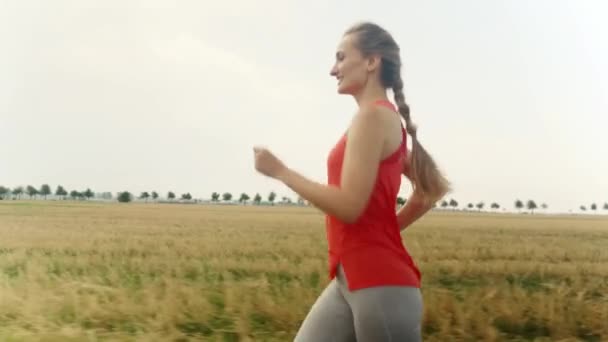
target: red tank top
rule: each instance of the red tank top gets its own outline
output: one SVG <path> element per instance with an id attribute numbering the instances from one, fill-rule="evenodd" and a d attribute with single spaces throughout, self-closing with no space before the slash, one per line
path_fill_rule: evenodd
<path id="1" fill-rule="evenodd" d="M 326 232 L 328 241 L 329 263 L 329 276 L 331 280 L 336 276 L 337 266 L 340 264 L 346 276 L 350 290 L 375 286 L 398 285 L 420 287 L 420 272 L 404 246 L 401 236 L 396 214 L 396 200 L 401 184 L 403 162 L 407 152 L 406 132 L 402 125 L 403 138 L 400 147 L 379 163 L 377 178 L 364 212 L 354 224 L 347 224 L 330 215 L 326 215 Z M 345 133 L 330 152 L 327 161 L 328 184 L 340 187 L 342 166 L 346 142 Z M 396 111 L 395 107 L 390 102 L 376 101 L 376 105 L 382 105 Z"/>

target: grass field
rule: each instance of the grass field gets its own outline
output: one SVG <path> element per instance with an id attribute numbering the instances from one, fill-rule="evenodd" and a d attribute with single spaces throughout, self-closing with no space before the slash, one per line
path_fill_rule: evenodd
<path id="1" fill-rule="evenodd" d="M 323 217 L 314 209 L 302 208 L 137 204 L 110 204 L 42 201 L 30 202 L 0 201 L 0 341 L 290 341 L 304 316 L 326 283 L 326 247 Z M 407 246 L 422 271 L 425 306 L 424 341 L 595 341 L 608 340 L 608 218 L 529 215 L 506 215 L 447 213 L 431 213 L 403 234 Z"/>

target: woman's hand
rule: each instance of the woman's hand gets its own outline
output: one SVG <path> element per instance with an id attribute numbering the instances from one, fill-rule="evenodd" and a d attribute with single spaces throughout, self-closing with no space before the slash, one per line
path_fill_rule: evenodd
<path id="1" fill-rule="evenodd" d="M 255 167 L 256 170 L 266 176 L 277 179 L 281 174 L 287 170 L 287 168 L 279 158 L 278 158 L 267 149 L 260 147 L 254 147 Z"/>

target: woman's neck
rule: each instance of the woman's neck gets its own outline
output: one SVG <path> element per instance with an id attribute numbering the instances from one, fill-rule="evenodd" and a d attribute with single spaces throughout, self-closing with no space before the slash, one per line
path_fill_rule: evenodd
<path id="1" fill-rule="evenodd" d="M 368 84 L 368 85 L 361 90 L 361 91 L 354 95 L 355 100 L 360 107 L 366 106 L 376 101 L 381 100 L 388 101 L 387 93 L 385 89 L 379 85 L 375 84 Z"/>

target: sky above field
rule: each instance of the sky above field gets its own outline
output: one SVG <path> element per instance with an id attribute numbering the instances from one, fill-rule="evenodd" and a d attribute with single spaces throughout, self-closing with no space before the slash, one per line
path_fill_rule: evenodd
<path id="1" fill-rule="evenodd" d="M 0 186 L 61 184 L 69 190 L 123 191 L 191 192 L 196 198 L 209 198 L 212 192 L 277 194 L 296 197 L 287 187 L 254 172 L 252 145 L 266 145 L 289 165 L 314 180 L 325 182 L 325 163 L 328 152 L 348 124 L 357 108 L 352 98 L 336 94 L 337 81 L 329 75 L 338 41 L 346 28 L 357 21 L 371 20 L 387 28 L 401 45 L 406 96 L 419 129 L 419 138 L 453 183 L 454 192 L 450 195 L 462 204 L 495 201 L 512 210 L 515 198 L 547 203 L 553 211 L 575 210 L 581 205 L 608 202 L 608 75 L 607 2 L 598 1 L 284 1 L 23 1 L 0 2 L 0 138 Z M 401 194 L 407 196 L 411 187 L 405 182 Z"/>

